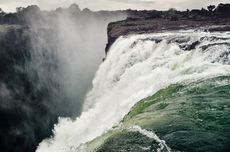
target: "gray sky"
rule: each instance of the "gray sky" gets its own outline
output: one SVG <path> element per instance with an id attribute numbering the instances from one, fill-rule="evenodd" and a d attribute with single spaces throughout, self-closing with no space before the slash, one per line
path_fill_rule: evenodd
<path id="1" fill-rule="evenodd" d="M 16 7 L 22 6 L 23 7 L 34 4 L 39 6 L 41 9 L 46 10 L 54 9 L 58 7 L 68 7 L 70 4 L 75 3 L 79 4 L 80 8 L 84 8 L 86 7 L 91 9 L 92 10 L 114 10 L 131 8 L 134 9 L 149 9 L 166 10 L 169 8 L 174 8 L 182 10 L 184 10 L 187 8 L 191 9 L 192 8 L 198 8 L 205 7 L 210 4 L 226 3 L 230 3 L 230 0 L 0 0 L 0 8 L 7 12 L 14 12 Z"/>

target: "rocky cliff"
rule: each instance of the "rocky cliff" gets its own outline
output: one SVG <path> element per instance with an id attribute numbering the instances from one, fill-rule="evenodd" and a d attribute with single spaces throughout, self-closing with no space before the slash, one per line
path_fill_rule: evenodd
<path id="1" fill-rule="evenodd" d="M 183 30 L 194 29 L 207 30 L 211 32 L 218 31 L 230 31 L 230 4 L 219 4 L 216 8 L 212 5 L 212 10 L 209 5 L 207 10 L 203 8 L 200 10 L 196 10 L 178 11 L 174 9 L 171 9 L 167 11 L 142 11 L 128 10 L 126 11 L 128 16 L 126 20 L 110 23 L 107 30 L 108 36 L 108 43 L 106 47 L 106 52 L 108 52 L 109 48 L 118 37 L 121 36 L 133 34 L 138 34 L 149 33 L 169 31 L 176 30 Z"/>

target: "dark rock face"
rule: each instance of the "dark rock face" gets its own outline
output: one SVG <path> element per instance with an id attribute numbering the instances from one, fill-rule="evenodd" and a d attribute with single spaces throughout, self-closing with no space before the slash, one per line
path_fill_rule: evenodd
<path id="1" fill-rule="evenodd" d="M 58 117 L 69 117 L 79 115 L 82 106 L 73 106 L 74 103 L 71 100 L 61 86 L 59 79 L 60 72 L 58 68 L 58 61 L 54 48 L 44 45 L 44 41 L 48 44 L 57 43 L 55 31 L 42 29 L 39 31 L 35 31 L 26 26 L 20 26 L 18 27 L 11 27 L 5 31 L 0 33 L 0 112 L 1 116 L 0 125 L 0 147 L 1 151 L 8 152 L 35 151 L 37 145 L 45 138 L 51 136 L 54 124 L 57 123 Z"/>
<path id="2" fill-rule="evenodd" d="M 5 152 L 30 151 L 35 151 L 37 144 L 45 137 L 51 135 L 51 130 L 58 117 L 60 110 L 54 111 L 51 105 L 54 104 L 51 96 L 55 96 L 55 90 L 50 88 L 54 87 L 55 83 L 50 77 L 46 77 L 47 85 L 44 85 L 44 81 L 38 79 L 39 71 L 33 71 L 29 67 L 31 61 L 33 57 L 32 52 L 33 48 L 30 41 L 31 41 L 30 34 L 36 35 L 26 27 L 22 27 L 18 29 L 10 29 L 5 33 L 1 33 L 0 40 L 0 104 L 0 112 L 1 116 L 0 127 L 1 132 L 0 135 L 0 149 Z M 49 68 L 53 69 L 55 65 L 46 63 L 47 69 Z"/>
<path id="3" fill-rule="evenodd" d="M 178 11 L 174 9 L 171 9 L 167 11 L 146 11 L 126 10 L 129 17 L 125 20 L 112 23 L 109 24 L 107 29 L 108 37 L 108 43 L 106 47 L 106 52 L 108 52 L 109 48 L 118 37 L 123 35 L 136 34 L 140 34 L 166 31 L 173 30 L 199 29 L 205 29 L 211 32 L 218 31 L 230 31 L 230 4 L 219 4 L 216 8 L 213 6 L 208 6 L 209 11 L 203 8 L 200 10 L 196 10 Z M 213 26 L 219 26 L 217 27 L 211 27 Z"/>
<path id="4" fill-rule="evenodd" d="M 230 17 L 230 4 L 219 4 L 215 10 L 214 10 L 216 14 L 223 18 Z"/>
<path id="5" fill-rule="evenodd" d="M 81 114 L 82 102 L 84 94 L 87 90 L 89 77 L 83 79 L 80 91 L 73 88 L 74 95 L 63 87 L 65 82 L 63 74 L 63 66 L 60 55 L 65 53 L 56 55 L 58 51 L 67 51 L 59 47 L 62 43 L 58 36 L 60 36 L 57 20 L 61 15 L 68 16 L 75 21 L 82 22 L 75 27 L 82 30 L 79 35 L 83 33 L 86 35 L 80 37 L 86 41 L 89 33 L 94 30 L 89 30 L 90 27 L 105 26 L 108 22 L 121 14 L 120 12 L 93 12 L 87 9 L 81 11 L 77 5 L 72 5 L 66 9 L 60 8 L 54 11 L 42 11 L 36 6 L 30 6 L 26 8 L 17 8 L 17 13 L 6 14 L 5 12 L 0 13 L 0 112 L 1 116 L 0 125 L 0 151 L 5 152 L 33 152 L 42 140 L 52 135 L 52 130 L 59 117 L 75 117 Z M 95 35 L 101 32 L 95 31 Z M 81 49 L 80 46 L 74 49 Z M 93 20 L 98 21 L 96 24 Z"/>

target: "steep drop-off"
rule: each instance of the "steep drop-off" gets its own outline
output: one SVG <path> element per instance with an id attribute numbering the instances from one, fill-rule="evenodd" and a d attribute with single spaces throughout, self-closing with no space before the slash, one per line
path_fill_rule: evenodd
<path id="1" fill-rule="evenodd" d="M 164 152 L 173 151 L 198 152 L 210 151 L 217 152 L 222 152 L 229 151 L 230 130 L 229 113 L 230 104 L 229 100 L 230 82 L 229 76 L 230 64 L 229 57 L 230 41 L 229 32 L 213 32 L 213 33 L 189 30 L 190 31 L 176 31 L 168 33 L 161 33 L 126 36 L 121 37 L 113 44 L 105 62 L 112 64 L 115 59 L 117 61 L 122 72 L 114 77 L 115 84 L 112 85 L 116 87 L 129 76 L 129 80 L 125 87 L 121 88 L 121 92 L 116 92 L 116 95 L 122 96 L 124 92 L 129 92 L 129 100 L 120 101 L 119 98 L 112 100 L 120 105 L 118 112 L 124 112 L 123 105 L 134 102 L 136 103 L 125 116 L 121 118 L 119 123 L 114 123 L 113 128 L 106 130 L 104 134 L 91 141 L 86 144 L 86 150 L 102 152 L 111 151 L 140 152 L 145 151 L 149 152 L 156 151 Z M 150 96 L 138 101 L 136 97 L 140 97 L 140 93 L 145 96 Z M 195 46 L 191 48 L 191 45 L 195 42 L 199 42 Z M 117 115 L 112 115 L 110 119 L 114 119 Z"/>
<path id="2" fill-rule="evenodd" d="M 115 41 L 118 37 L 126 35 L 130 35 L 150 33 L 166 32 L 167 31 L 180 30 L 197 29 L 204 30 L 212 32 L 215 31 L 230 31 L 230 4 L 219 4 L 215 9 L 211 10 L 207 10 L 203 8 L 201 10 L 197 9 L 182 11 L 178 11 L 174 9 L 170 9 L 167 11 L 155 11 L 157 10 L 149 11 L 143 11 L 127 10 L 128 17 L 126 20 L 115 22 L 109 23 L 107 30 L 108 38 L 108 42 L 106 48 L 106 52 L 108 52 L 110 47 Z"/>

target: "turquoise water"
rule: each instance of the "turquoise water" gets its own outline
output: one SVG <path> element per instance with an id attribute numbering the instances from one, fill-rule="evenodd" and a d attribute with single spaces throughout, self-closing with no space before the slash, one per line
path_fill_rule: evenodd
<path id="1" fill-rule="evenodd" d="M 174 151 L 199 152 L 226 152 L 230 150 L 229 142 L 230 144 L 230 76 L 221 76 L 205 80 L 200 80 L 196 82 L 189 83 L 173 84 L 166 88 L 159 91 L 155 94 L 137 103 L 123 120 L 123 124 L 126 126 L 137 125 L 144 129 L 155 132 L 161 139 L 166 141 L 167 145 Z M 112 151 L 134 151 L 138 152 L 147 151 L 154 151 L 153 147 L 158 145 L 153 140 L 137 132 L 133 132 L 121 130 L 121 131 L 110 136 L 98 150 L 99 152 Z"/>

